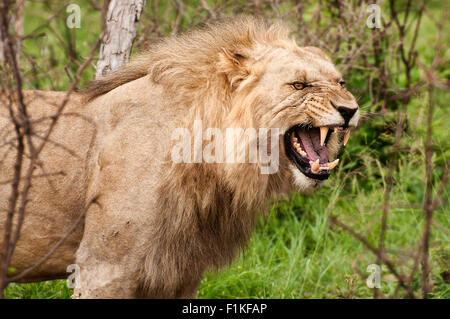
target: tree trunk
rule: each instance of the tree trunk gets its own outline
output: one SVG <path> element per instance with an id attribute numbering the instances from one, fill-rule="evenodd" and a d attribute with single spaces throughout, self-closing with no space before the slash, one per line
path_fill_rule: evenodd
<path id="1" fill-rule="evenodd" d="M 130 55 L 134 39 L 136 35 L 136 23 L 139 19 L 147 0 L 111 0 L 106 17 L 106 27 L 104 39 L 100 49 L 100 54 L 96 69 L 96 79 L 118 69 L 129 60 Z"/>

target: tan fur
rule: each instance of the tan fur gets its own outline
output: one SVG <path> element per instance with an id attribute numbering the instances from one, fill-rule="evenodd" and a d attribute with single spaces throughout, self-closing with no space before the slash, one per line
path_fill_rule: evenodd
<path id="1" fill-rule="evenodd" d="M 254 18 L 242 17 L 210 25 L 183 35 L 162 40 L 119 71 L 95 82 L 83 93 L 72 97 L 52 136 L 41 157 L 42 166 L 36 170 L 36 174 L 64 171 L 64 175 L 54 175 L 36 179 L 32 190 L 23 232 L 13 259 L 13 267 L 20 271 L 38 261 L 67 230 L 90 199 L 99 195 L 99 205 L 92 206 L 85 219 L 84 228 L 80 227 L 50 260 L 29 276 L 26 280 L 41 280 L 64 277 L 67 265 L 75 262 L 81 269 L 80 287 L 75 289 L 74 297 L 83 298 L 108 297 L 194 297 L 204 270 L 220 267 L 230 262 L 247 241 L 254 226 L 258 211 L 263 209 L 268 199 L 295 188 L 307 193 L 321 184 L 301 174 L 286 157 L 282 141 L 284 132 L 296 124 L 339 125 L 343 120 L 330 103 L 358 108 L 352 95 L 337 83 L 341 77 L 329 59 L 317 48 L 299 48 L 289 36 L 289 31 L 283 25 L 270 25 Z M 204 128 L 210 127 L 224 130 L 228 127 L 280 129 L 280 169 L 274 174 L 260 174 L 261 163 L 174 163 L 169 156 L 174 143 L 170 137 L 175 127 L 191 128 L 195 119 L 202 119 Z M 33 119 L 50 116 L 62 99 L 62 93 L 29 91 L 26 97 Z M 3 143 L 0 175 L 2 180 L 11 179 L 13 152 Z M 0 122 L 3 142 L 12 139 L 13 131 L 2 106 Z M 293 90 L 289 83 L 298 80 L 318 84 L 308 93 Z M 330 157 L 335 156 L 340 146 L 340 137 L 334 132 L 328 144 Z M 0 184 L 1 209 L 5 210 L 10 187 Z M 49 122 L 36 123 L 35 131 L 43 131 Z M 355 125 L 359 117 L 355 115 L 350 124 Z"/>

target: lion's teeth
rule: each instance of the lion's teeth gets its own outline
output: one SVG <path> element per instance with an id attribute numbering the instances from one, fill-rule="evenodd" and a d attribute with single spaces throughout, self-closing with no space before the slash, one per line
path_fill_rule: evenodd
<path id="1" fill-rule="evenodd" d="M 328 168 L 330 171 L 337 166 L 337 165 L 339 161 L 339 159 L 336 159 L 335 161 L 327 163 Z"/>
<path id="2" fill-rule="evenodd" d="M 303 151 L 299 143 L 297 142 L 293 142 L 293 144 L 298 153 L 305 157 L 307 157 L 307 153 Z"/>
<path id="3" fill-rule="evenodd" d="M 319 159 L 315 160 L 317 161 L 311 163 L 310 166 L 311 164 L 311 169 L 313 172 L 317 172 L 318 171 L 320 166 L 319 161 Z"/>
<path id="4" fill-rule="evenodd" d="M 329 128 L 325 126 L 321 127 L 320 128 L 320 145 L 323 146 L 325 142 Z"/>
<path id="5" fill-rule="evenodd" d="M 291 136 L 291 138 L 292 144 L 298 153 L 305 157 L 307 157 L 307 153 L 304 151 L 303 151 L 297 138 Z"/>
<path id="6" fill-rule="evenodd" d="M 352 129 L 348 128 L 347 129 L 344 134 L 344 142 L 343 140 L 344 147 L 346 145 L 348 141 L 350 136 L 351 130 Z"/>

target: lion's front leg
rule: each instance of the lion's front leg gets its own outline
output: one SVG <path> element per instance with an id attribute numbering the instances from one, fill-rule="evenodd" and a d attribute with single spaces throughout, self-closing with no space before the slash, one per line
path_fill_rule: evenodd
<path id="1" fill-rule="evenodd" d="M 138 279 L 140 261 L 143 257 L 144 252 L 138 248 L 139 241 L 135 241 L 130 234 L 137 229 L 132 225 L 138 222 L 131 218 L 123 220 L 120 216 L 120 210 L 109 210 L 110 204 L 99 199 L 100 206 L 92 206 L 86 218 L 84 235 L 76 255 L 76 264 L 79 268 L 79 277 L 75 279 L 75 286 L 73 298 L 132 298 L 136 296 L 136 291 L 139 284 Z"/>
<path id="2" fill-rule="evenodd" d="M 150 247 L 155 240 L 152 236 L 151 227 L 146 216 L 141 215 L 137 206 L 134 211 L 129 209 L 132 204 L 124 205 L 121 210 L 121 204 L 115 200 L 111 200 L 114 196 L 103 196 L 98 199 L 99 205 L 93 206 L 86 216 L 84 235 L 76 255 L 76 264 L 79 268 L 79 278 L 75 280 L 76 287 L 72 298 L 196 298 L 198 287 L 202 278 L 201 273 L 187 273 L 183 275 L 176 273 L 169 266 L 170 272 L 164 273 L 172 278 L 164 277 L 162 269 L 147 268 L 154 263 L 145 263 L 151 255 L 149 255 Z M 148 286 L 146 280 L 150 276 L 154 277 L 153 285 Z M 120 202 L 124 202 L 122 197 Z"/>
<path id="3" fill-rule="evenodd" d="M 117 298 L 134 298 L 136 291 L 136 279 L 127 271 L 126 267 L 122 267 L 104 262 L 93 265 L 86 263 L 80 263 L 82 271 L 78 288 L 75 288 L 72 298 L 76 299 Z"/>

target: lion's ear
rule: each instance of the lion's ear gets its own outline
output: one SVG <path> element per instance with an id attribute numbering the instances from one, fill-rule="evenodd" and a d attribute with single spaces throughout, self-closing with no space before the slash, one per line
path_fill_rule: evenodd
<path id="1" fill-rule="evenodd" d="M 248 70 L 244 65 L 246 57 L 239 53 L 233 52 L 223 47 L 219 55 L 219 61 L 218 66 L 220 71 L 226 74 L 231 86 L 235 86 L 238 82 L 246 78 L 249 74 Z"/>

